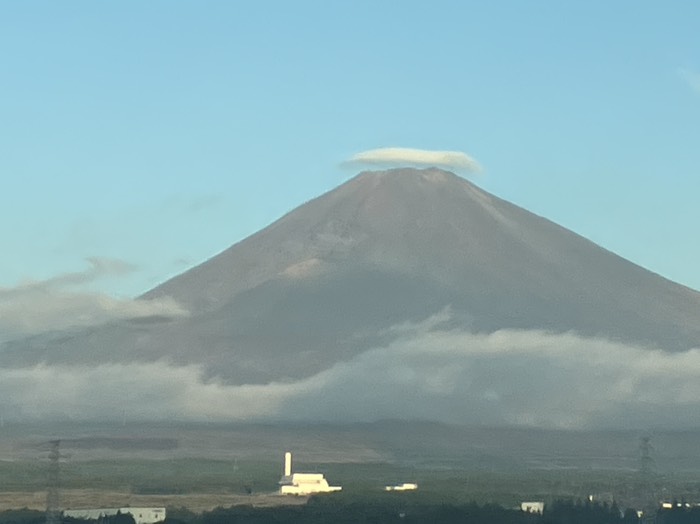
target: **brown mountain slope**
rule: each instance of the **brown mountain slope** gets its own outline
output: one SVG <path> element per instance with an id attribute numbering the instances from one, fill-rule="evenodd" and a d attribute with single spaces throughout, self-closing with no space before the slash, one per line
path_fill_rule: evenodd
<path id="1" fill-rule="evenodd" d="M 203 363 L 214 373 L 236 383 L 288 380 L 311 375 L 393 337 L 389 327 L 409 321 L 418 321 L 449 307 L 454 325 L 473 331 L 488 332 L 506 328 L 544 330 L 605 337 L 674 351 L 700 346 L 700 294 L 650 272 L 545 219 L 487 193 L 454 174 L 436 169 L 396 169 L 362 173 L 339 187 L 295 209 L 271 225 L 216 256 L 146 293 L 144 298 L 170 295 L 191 311 L 191 317 L 167 323 L 144 324 L 118 323 L 64 336 L 59 340 L 37 339 L 4 354 L 16 364 L 39 360 L 58 362 L 153 360 L 165 357 L 180 363 Z"/>

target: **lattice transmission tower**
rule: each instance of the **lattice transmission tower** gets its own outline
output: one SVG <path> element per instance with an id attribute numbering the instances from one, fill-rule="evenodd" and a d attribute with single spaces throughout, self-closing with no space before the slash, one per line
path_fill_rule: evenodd
<path id="1" fill-rule="evenodd" d="M 59 453 L 60 440 L 53 440 L 49 442 L 49 455 L 48 453 L 49 462 L 47 480 L 46 520 L 46 524 L 61 524 L 60 500 L 59 493 L 60 471 L 60 451 Z"/>
<path id="2" fill-rule="evenodd" d="M 655 463 L 652 454 L 654 449 L 651 443 L 651 437 L 648 435 L 644 435 L 640 438 L 639 447 L 639 472 L 641 483 L 641 488 L 640 495 L 643 502 L 644 516 L 641 521 L 644 524 L 652 524 L 656 521 L 655 516 L 658 503 L 655 469 Z"/>
<path id="3" fill-rule="evenodd" d="M 653 447 L 651 444 L 651 436 L 645 435 L 640 438 L 639 452 L 640 450 L 640 474 L 646 483 L 652 483 L 655 466 L 654 461 L 651 455 L 653 451 Z"/>

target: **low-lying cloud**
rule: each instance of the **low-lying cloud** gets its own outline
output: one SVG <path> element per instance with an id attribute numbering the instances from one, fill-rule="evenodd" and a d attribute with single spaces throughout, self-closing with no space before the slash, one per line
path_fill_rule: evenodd
<path id="1" fill-rule="evenodd" d="M 416 419 L 475 425 L 511 425 L 554 428 L 643 428 L 658 425 L 679 428 L 697 426 L 700 416 L 700 349 L 675 354 L 572 334 L 506 330 L 488 334 L 473 334 L 461 330 L 445 329 L 445 323 L 433 321 L 395 329 L 396 339 L 386 347 L 378 347 L 306 379 L 293 382 L 262 385 L 231 385 L 206 376 L 200 366 L 177 366 L 167 362 L 49 367 L 44 365 L 17 369 L 0 369 L 0 398 L 5 398 L 4 417 L 98 419 L 123 416 L 137 420 L 171 419 L 190 421 L 327 421 L 348 422 L 387 419 Z M 77 399 L 91 399 L 88 405 Z"/>
<path id="2" fill-rule="evenodd" d="M 135 270 L 135 266 L 121 260 L 97 257 L 87 258 L 88 267 L 82 271 L 65 273 L 43 280 L 27 280 L 14 287 L 0 288 L 0 343 L 14 338 L 33 335 L 45 332 L 101 324 L 115 319 L 174 318 L 187 316 L 187 311 L 175 301 L 168 297 L 151 300 L 136 300 L 129 298 L 118 298 L 102 293 L 86 290 L 85 286 L 101 278 L 125 275 Z"/>
<path id="3" fill-rule="evenodd" d="M 464 152 L 455 151 L 426 150 L 409 148 L 390 147 L 369 150 L 358 153 L 352 156 L 345 164 L 354 165 L 384 166 L 393 167 L 416 166 L 422 167 L 433 166 L 468 172 L 479 172 L 481 168 L 478 162 Z"/>

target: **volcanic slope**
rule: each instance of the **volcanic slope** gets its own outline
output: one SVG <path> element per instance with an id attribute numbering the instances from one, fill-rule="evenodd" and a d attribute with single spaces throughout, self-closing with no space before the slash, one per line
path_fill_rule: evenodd
<path id="1" fill-rule="evenodd" d="M 573 332 L 674 351 L 700 346 L 700 294 L 642 268 L 545 219 L 483 191 L 471 183 L 445 170 L 405 168 L 362 173 L 335 189 L 295 209 L 266 228 L 145 294 L 142 299 L 171 296 L 191 312 L 189 317 L 169 322 L 139 323 L 121 322 L 53 337 L 23 341 L 21 351 L 4 351 L 17 365 L 30 359 L 62 363 L 154 360 L 165 357 L 176 363 L 196 363 L 232 383 L 257 383 L 305 378 L 374 346 L 388 343 L 394 335 L 391 326 L 422 320 L 442 311 L 450 311 L 450 325 L 474 332 L 491 332 L 505 328 Z"/>

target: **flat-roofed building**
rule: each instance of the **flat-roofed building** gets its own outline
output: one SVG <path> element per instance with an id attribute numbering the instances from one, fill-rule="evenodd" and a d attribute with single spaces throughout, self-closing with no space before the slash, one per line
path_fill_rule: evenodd
<path id="1" fill-rule="evenodd" d="M 396 485 L 389 485 L 385 486 L 385 491 L 413 491 L 418 489 L 418 485 L 415 483 L 404 483 Z"/>
<path id="2" fill-rule="evenodd" d="M 292 456 L 291 452 L 285 452 L 284 472 L 280 481 L 280 494 L 289 495 L 306 495 L 339 491 L 343 488 L 340 486 L 330 486 L 322 473 L 292 473 Z"/>
<path id="3" fill-rule="evenodd" d="M 544 510 L 544 502 L 538 501 L 532 501 L 528 502 L 521 502 L 521 509 L 523 512 L 530 513 L 542 514 Z"/>

